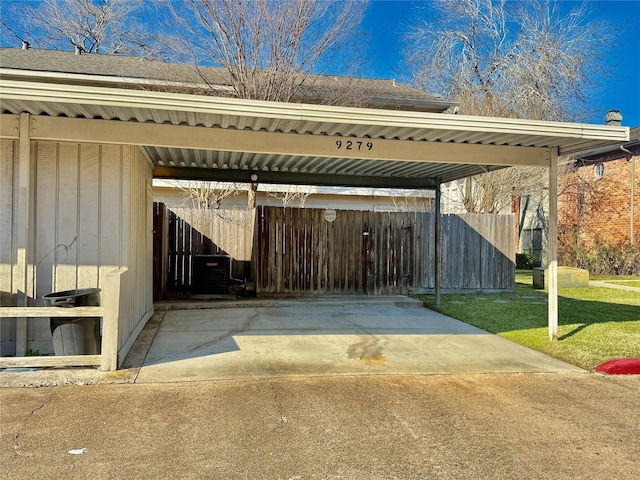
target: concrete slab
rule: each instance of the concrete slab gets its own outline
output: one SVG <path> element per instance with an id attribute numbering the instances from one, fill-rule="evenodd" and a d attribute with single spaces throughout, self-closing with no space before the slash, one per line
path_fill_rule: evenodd
<path id="1" fill-rule="evenodd" d="M 578 368 L 425 308 L 399 307 L 390 299 L 331 300 L 278 300 L 276 306 L 264 306 L 259 303 L 244 303 L 245 307 L 180 310 L 169 310 L 164 314 L 135 383 L 172 382 L 290 376 L 444 374 L 548 372 L 585 372 Z"/>
<path id="2" fill-rule="evenodd" d="M 587 270 L 574 267 L 560 266 L 558 268 L 557 276 L 558 288 L 589 288 L 589 271 Z M 533 288 L 538 289 L 543 289 L 548 285 L 549 279 L 549 272 L 548 268 L 536 267 L 533 270 Z"/>

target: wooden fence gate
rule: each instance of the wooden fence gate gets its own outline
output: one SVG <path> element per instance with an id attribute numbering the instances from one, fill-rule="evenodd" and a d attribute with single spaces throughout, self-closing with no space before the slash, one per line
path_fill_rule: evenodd
<path id="1" fill-rule="evenodd" d="M 257 248 L 253 251 L 258 291 L 262 293 L 371 294 L 406 294 L 411 286 L 423 283 L 423 271 L 429 271 L 428 265 L 431 261 L 432 247 L 422 245 L 424 230 L 433 229 L 429 223 L 434 221 L 432 214 L 338 210 L 330 210 L 329 216 L 325 217 L 326 209 L 295 209 L 264 206 L 259 208 L 257 219 Z"/>

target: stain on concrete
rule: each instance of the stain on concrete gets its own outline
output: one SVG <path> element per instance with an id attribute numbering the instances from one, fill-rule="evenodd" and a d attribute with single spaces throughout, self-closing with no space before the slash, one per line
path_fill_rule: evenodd
<path id="1" fill-rule="evenodd" d="M 357 342 L 349 346 L 347 350 L 347 355 L 349 359 L 361 359 L 365 364 L 373 366 L 386 363 L 386 358 L 383 354 L 383 349 L 384 345 L 380 338 L 375 336 L 359 336 L 360 340 Z"/>

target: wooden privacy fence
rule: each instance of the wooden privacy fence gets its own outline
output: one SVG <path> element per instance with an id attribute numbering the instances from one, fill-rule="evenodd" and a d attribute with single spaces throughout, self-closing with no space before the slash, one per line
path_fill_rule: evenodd
<path id="1" fill-rule="evenodd" d="M 154 300 L 164 299 L 168 292 L 188 291 L 192 288 L 193 272 L 193 256 L 198 255 L 228 255 L 233 258 L 231 276 L 240 279 L 248 278 L 251 274 L 250 265 L 253 243 L 254 212 L 243 210 L 214 210 L 183 208 L 168 208 L 162 203 L 154 203 Z"/>
<path id="2" fill-rule="evenodd" d="M 378 212 L 338 210 L 335 215 L 325 218 L 325 210 L 260 207 L 257 221 L 254 259 L 258 292 L 263 293 L 373 294 L 378 295 L 405 294 L 412 290 L 429 290 L 434 288 L 435 234 L 435 214 L 418 212 Z M 441 219 L 442 258 L 441 269 L 441 288 L 451 290 L 508 290 L 514 288 L 515 269 L 514 260 L 514 218 L 511 214 L 502 216 L 465 214 L 461 215 L 444 215 Z"/>
<path id="3" fill-rule="evenodd" d="M 514 290 L 515 284 L 515 215 L 459 214 L 442 216 L 441 227 L 442 248 L 441 255 L 441 288 L 448 290 Z"/>
<path id="4" fill-rule="evenodd" d="M 435 234 L 435 214 L 419 212 L 384 212 L 337 210 L 334 216 L 325 216 L 326 210 L 261 206 L 254 211 L 224 210 L 165 209 L 163 204 L 155 204 L 154 283 L 165 281 L 165 291 L 183 291 L 192 287 L 192 260 L 195 255 L 223 254 L 232 256 L 232 277 L 254 280 L 259 294 L 370 294 L 380 295 L 406 294 L 410 291 L 430 291 L 434 288 Z M 445 290 L 509 290 L 514 288 L 515 272 L 514 215 L 442 215 L 440 223 L 442 254 L 440 287 Z M 160 291 L 155 298 L 163 298 Z"/>
<path id="5" fill-rule="evenodd" d="M 407 293 L 409 286 L 423 282 L 422 264 L 429 261 L 423 257 L 433 251 L 430 245 L 422 245 L 423 232 L 429 229 L 428 224 L 434 220 L 429 214 L 338 210 L 333 221 L 327 221 L 324 209 L 286 209 L 274 207 L 261 207 L 257 221 L 257 248 L 255 254 L 256 280 L 259 293 L 393 294 Z"/>

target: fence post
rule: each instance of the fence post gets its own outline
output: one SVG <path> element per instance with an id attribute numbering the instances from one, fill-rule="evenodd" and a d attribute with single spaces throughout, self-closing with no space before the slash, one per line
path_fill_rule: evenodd
<path id="1" fill-rule="evenodd" d="M 102 299 L 103 307 L 103 324 L 102 339 L 101 360 L 100 369 L 103 371 L 110 371 L 117 370 L 118 364 L 118 348 L 119 328 L 120 306 L 120 295 L 122 275 L 128 270 L 125 268 L 110 271 L 106 274 L 103 289 L 103 295 Z"/>
<path id="2" fill-rule="evenodd" d="M 437 186 L 435 190 L 436 197 L 435 199 L 436 203 L 435 208 L 435 220 L 434 251 L 434 280 L 435 302 L 436 305 L 440 305 L 441 301 L 440 285 L 441 267 L 441 243 L 440 239 L 441 235 L 441 194 L 440 181 L 438 178 Z"/>

